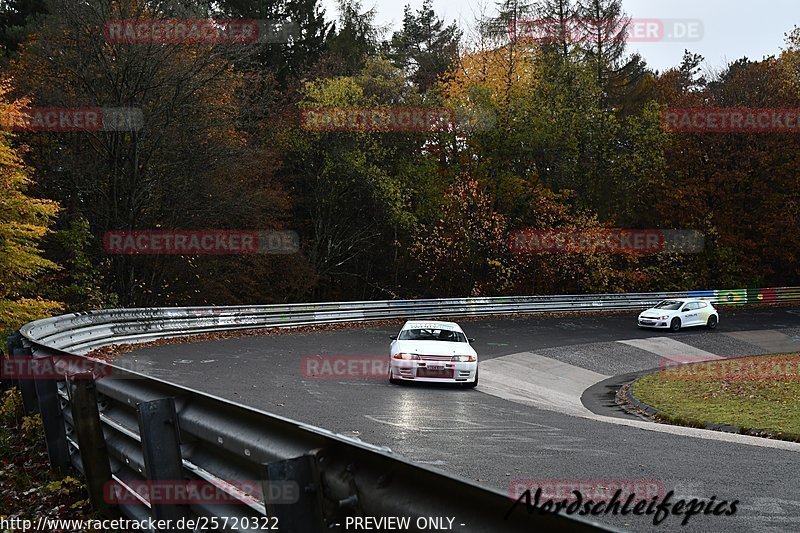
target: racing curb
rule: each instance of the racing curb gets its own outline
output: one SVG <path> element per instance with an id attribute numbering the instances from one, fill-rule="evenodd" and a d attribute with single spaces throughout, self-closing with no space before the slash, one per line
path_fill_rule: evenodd
<path id="1" fill-rule="evenodd" d="M 779 433 L 763 430 L 745 428 L 741 426 L 698 421 L 694 419 L 678 417 L 639 400 L 633 393 L 633 389 L 636 383 L 648 376 L 643 376 L 623 386 L 620 390 L 622 398 L 639 412 L 656 421 L 673 425 L 692 427 L 727 433 L 740 434 L 765 438 L 795 442 L 800 442 L 800 434 L 788 433 Z"/>

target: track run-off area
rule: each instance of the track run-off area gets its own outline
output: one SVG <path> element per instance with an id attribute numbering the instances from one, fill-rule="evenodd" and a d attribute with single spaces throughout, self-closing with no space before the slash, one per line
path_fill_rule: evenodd
<path id="1" fill-rule="evenodd" d="M 593 519 L 617 528 L 635 531 L 800 531 L 800 443 L 659 424 L 626 413 L 613 402 L 618 386 L 663 365 L 665 360 L 685 361 L 686 356 L 708 358 L 800 352 L 800 308 L 747 309 L 722 307 L 720 325 L 715 331 L 695 327 L 678 333 L 637 329 L 634 314 L 590 316 L 469 319 L 459 321 L 480 356 L 480 383 L 476 389 L 420 384 L 389 385 L 388 379 L 314 379 L 303 374 L 303 360 L 310 356 L 384 356 L 388 359 L 390 337 L 401 326 L 366 326 L 345 330 L 245 336 L 220 340 L 146 347 L 124 354 L 118 362 L 162 379 L 381 446 L 425 466 L 458 475 L 503 491 L 531 480 L 590 484 L 653 480 L 680 499 L 739 500 L 735 516 L 696 515 L 683 527 L 679 517 L 669 518 L 656 527 L 650 516 L 600 516 Z"/>

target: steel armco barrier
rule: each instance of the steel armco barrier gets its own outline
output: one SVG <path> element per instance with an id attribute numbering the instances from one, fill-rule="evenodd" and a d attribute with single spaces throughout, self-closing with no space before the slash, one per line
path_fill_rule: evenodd
<path id="1" fill-rule="evenodd" d="M 342 531 L 347 517 L 412 517 L 411 530 L 416 530 L 416 517 L 453 517 L 456 530 L 493 532 L 530 530 L 531 526 L 557 531 L 586 531 L 609 530 L 589 521 L 554 514 L 526 513 L 523 505 L 505 519 L 513 503 L 506 494 L 410 463 L 382 448 L 206 394 L 94 359 L 89 374 L 76 356 L 101 346 L 218 331 L 386 319 L 476 316 L 643 309 L 664 298 L 698 296 L 720 304 L 800 302 L 800 288 L 775 289 L 635 294 L 334 303 L 261 306 L 134 309 L 85 312 L 32 322 L 8 339 L 8 351 L 19 358 L 30 357 L 39 364 L 60 365 L 59 379 L 35 379 L 26 389 L 26 411 L 41 413 L 51 465 L 64 471 L 74 468 L 85 475 L 93 505 L 100 512 L 139 519 L 203 519 L 207 530 L 264 530 L 263 525 L 277 525 L 280 532 Z M 174 480 L 208 483 L 227 496 L 225 501 L 165 501 L 134 489 L 144 483 Z M 274 498 L 276 486 L 292 498 Z M 108 488 L 114 485 L 117 497 Z"/>
<path id="2" fill-rule="evenodd" d="M 500 315 L 576 312 L 595 312 L 644 309 L 666 298 L 700 297 L 720 305 L 739 305 L 751 303 L 800 302 L 800 287 L 770 289 L 743 289 L 656 293 L 479 298 L 399 301 L 381 301 L 251 306 L 124 309 L 85 312 L 40 320 L 23 326 L 19 331 L 28 342 L 81 355 L 104 345 L 146 342 L 154 339 L 220 331 L 283 327 L 390 319 L 452 317 L 472 317 Z"/>

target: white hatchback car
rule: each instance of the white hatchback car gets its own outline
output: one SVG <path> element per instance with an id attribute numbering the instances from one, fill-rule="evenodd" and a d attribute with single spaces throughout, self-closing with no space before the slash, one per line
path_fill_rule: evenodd
<path id="1" fill-rule="evenodd" d="M 677 298 L 665 300 L 653 307 L 641 313 L 638 318 L 639 327 L 670 329 L 674 332 L 679 332 L 683 327 L 704 326 L 714 330 L 719 322 L 719 314 L 711 302 L 700 299 L 685 299 Z"/>
<path id="2" fill-rule="evenodd" d="M 477 354 L 470 344 L 475 340 L 467 338 L 461 327 L 454 323 L 435 321 L 408 321 L 397 336 L 393 336 L 390 351 L 389 380 L 393 383 L 399 383 L 403 381 L 459 383 L 470 388 L 478 385 L 478 361 Z"/>

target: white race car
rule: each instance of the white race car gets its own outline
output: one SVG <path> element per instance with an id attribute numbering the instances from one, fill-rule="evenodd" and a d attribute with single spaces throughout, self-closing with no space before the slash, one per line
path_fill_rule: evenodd
<path id="1" fill-rule="evenodd" d="M 638 318 L 638 327 L 670 329 L 674 332 L 679 332 L 683 327 L 704 326 L 714 330 L 719 322 L 718 312 L 710 302 L 700 299 L 685 299 L 678 298 L 665 300 L 653 307 L 641 313 Z"/>
<path id="2" fill-rule="evenodd" d="M 478 361 L 477 354 L 470 344 L 475 339 L 468 339 L 462 329 L 455 323 L 435 321 L 408 321 L 397 336 L 393 336 L 390 351 L 389 380 L 393 383 L 399 383 L 403 381 L 460 383 L 470 388 L 478 385 Z"/>

